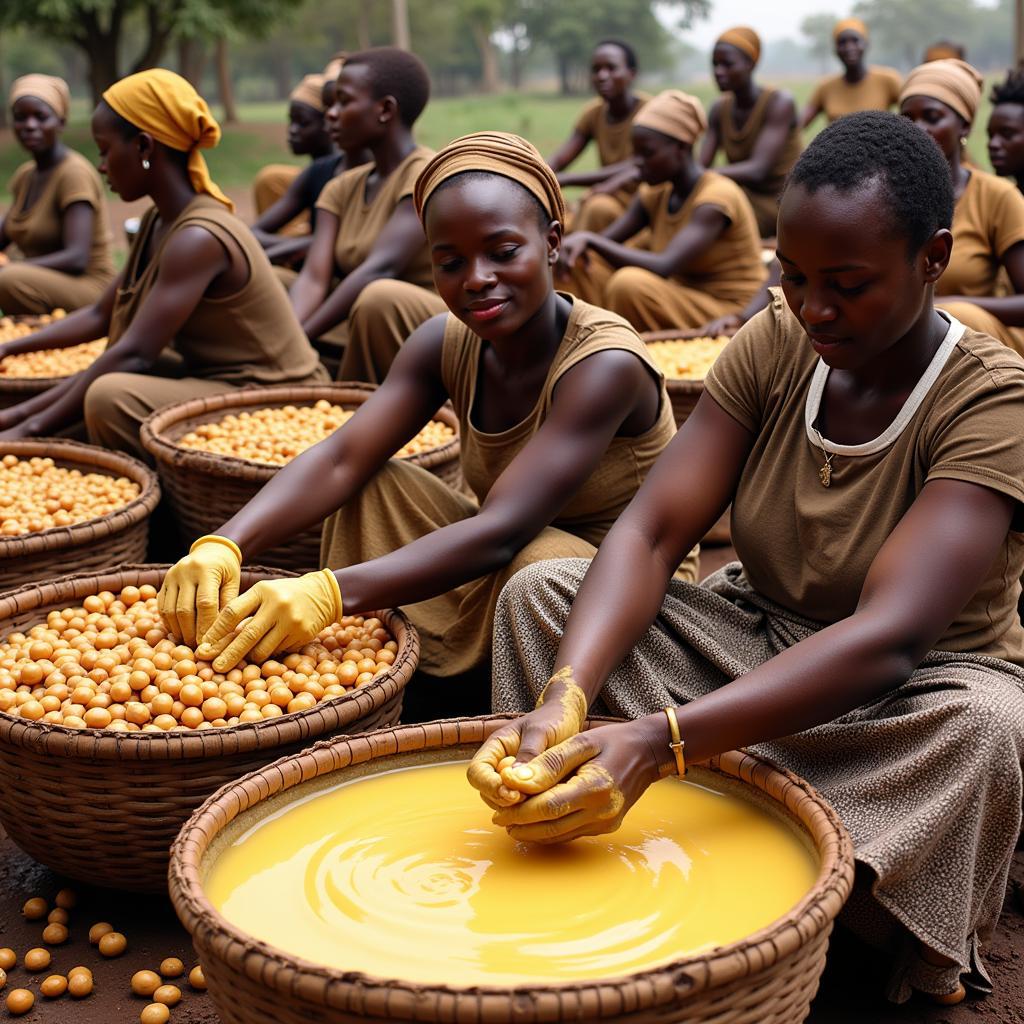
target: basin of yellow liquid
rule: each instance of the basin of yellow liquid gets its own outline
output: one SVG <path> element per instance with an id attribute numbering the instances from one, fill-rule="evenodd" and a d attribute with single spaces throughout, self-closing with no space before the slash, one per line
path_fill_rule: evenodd
<path id="1" fill-rule="evenodd" d="M 421 983 L 462 986 L 568 982 L 630 974 L 741 939 L 785 914 L 812 888 L 819 868 L 817 855 L 786 821 L 723 787 L 667 779 L 649 788 L 614 833 L 555 846 L 518 844 L 490 821 L 491 813 L 465 779 L 466 761 L 392 770 L 298 797 L 226 844 L 210 868 L 203 886 L 212 904 L 237 928 L 292 955 L 342 970 Z"/>

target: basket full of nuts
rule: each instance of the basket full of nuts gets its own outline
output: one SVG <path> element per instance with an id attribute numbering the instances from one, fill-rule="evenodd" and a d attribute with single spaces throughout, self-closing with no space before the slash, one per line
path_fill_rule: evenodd
<path id="1" fill-rule="evenodd" d="M 156 474 L 136 459 L 120 453 L 66 439 L 43 438 L 2 442 L 0 446 L 0 591 L 6 591 L 47 578 L 145 559 L 149 518 L 161 496 Z"/>
<path id="2" fill-rule="evenodd" d="M 694 409 L 704 388 L 704 379 L 715 359 L 731 338 L 728 334 L 709 337 L 698 331 L 674 330 L 641 333 L 650 355 L 666 377 L 666 387 L 672 406 L 677 427 L 681 425 Z"/>
<path id="3" fill-rule="evenodd" d="M 165 407 L 148 416 L 141 429 L 141 442 L 156 461 L 160 477 L 188 539 L 216 531 L 264 486 L 284 464 L 340 427 L 375 390 L 373 385 L 345 383 L 329 385 L 281 386 L 241 389 Z M 421 466 L 457 489 L 461 481 L 457 416 L 444 406 L 418 435 L 395 456 Z M 320 530 L 318 526 L 259 556 L 263 563 L 301 572 L 319 567 Z"/>

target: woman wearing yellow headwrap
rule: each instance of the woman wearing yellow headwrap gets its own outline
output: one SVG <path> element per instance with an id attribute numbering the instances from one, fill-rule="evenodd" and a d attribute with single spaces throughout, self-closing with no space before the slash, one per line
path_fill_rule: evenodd
<path id="1" fill-rule="evenodd" d="M 19 166 L 9 184 L 13 204 L 0 222 L 0 253 L 14 244 L 21 258 L 9 262 L 0 254 L 0 310 L 4 314 L 45 313 L 57 308 L 72 310 L 95 301 L 114 275 L 103 185 L 94 166 L 83 156 L 65 145 L 61 139 L 69 110 L 70 93 L 63 79 L 34 73 L 15 80 L 9 94 L 14 135 L 33 158 Z"/>
<path id="2" fill-rule="evenodd" d="M 401 604 L 421 634 L 421 669 L 448 678 L 485 665 L 490 652 L 493 609 L 502 584 L 518 567 L 561 554 L 589 558 L 675 431 L 662 380 L 635 331 L 619 317 L 554 291 L 552 276 L 566 213 L 557 180 L 534 147 L 518 136 L 486 131 L 457 140 L 437 154 L 420 175 L 413 200 L 428 237 L 437 288 L 449 310 L 420 326 L 403 345 L 385 381 L 347 424 L 287 465 L 254 500 L 170 572 L 160 598 L 160 608 L 176 636 L 229 648 L 215 667 L 228 668 L 250 649 L 255 659 L 281 645 L 277 621 L 302 622 L 292 641 L 306 642 L 339 614 Z M 218 619 L 199 610 L 237 578 L 239 560 L 228 545 L 234 545 L 246 560 L 325 519 L 320 563 L 328 568 L 285 586 L 265 585 L 226 606 Z M 459 420 L 462 470 L 473 495 L 455 491 L 421 468 L 388 458 L 419 431 L 443 402 L 451 400 Z M 439 687 L 426 694 L 431 716 L 455 710 Z M 481 675 L 471 705 L 482 711 L 489 707 L 490 682 Z M 253 615 L 240 641 L 233 640 L 233 624 Z M 683 566 L 687 578 L 694 578 L 695 552 Z"/>
<path id="3" fill-rule="evenodd" d="M 859 18 L 852 17 L 839 20 L 832 31 L 836 56 L 845 68 L 843 74 L 825 79 L 817 86 L 804 110 L 801 120 L 801 128 L 806 128 L 820 113 L 824 113 L 830 122 L 842 116 L 862 110 L 890 110 L 898 101 L 902 77 L 898 71 L 884 66 L 868 66 L 865 62 L 869 33 L 866 24 Z"/>
<path id="4" fill-rule="evenodd" d="M 713 319 L 742 310 L 760 288 L 765 278 L 756 218 L 743 190 L 732 180 L 700 166 L 694 158 L 692 146 L 706 125 L 704 110 L 697 98 L 675 90 L 660 93 L 634 119 L 633 144 L 643 184 L 627 211 L 602 233 L 576 232 L 566 237 L 559 263 L 573 293 L 617 312 L 642 331 L 698 327 Z M 651 231 L 647 250 L 624 244 L 647 227 Z"/>
<path id="5" fill-rule="evenodd" d="M 958 59 L 943 59 L 918 66 L 908 75 L 901 94 L 901 112 L 929 134 L 945 155 L 954 184 L 953 252 L 948 267 L 936 286 L 937 304 L 973 329 L 985 332 L 1024 354 L 1024 198 L 1012 182 L 964 164 L 965 144 L 981 101 L 983 78 L 972 66 Z"/>
<path id="6" fill-rule="evenodd" d="M 176 401 L 220 392 L 246 384 L 303 383 L 327 379 L 262 251 L 247 227 L 230 212 L 231 202 L 211 179 L 200 150 L 216 145 L 221 131 L 205 103 L 188 82 L 171 72 L 157 68 L 125 78 L 106 91 L 92 118 L 92 132 L 100 153 L 100 170 L 123 201 L 151 199 L 122 271 L 96 302 L 25 339 L 4 345 L 5 353 L 69 346 L 107 336 L 111 345 L 90 367 L 40 395 L 0 413 L 0 437 L 46 436 L 84 416 L 92 441 L 145 457 L 139 442 L 139 424 L 151 411 Z"/>
<path id="7" fill-rule="evenodd" d="M 786 178 L 802 149 L 795 102 L 789 92 L 756 85 L 753 72 L 761 53 L 760 39 L 752 28 L 739 27 L 728 30 L 719 37 L 713 49 L 712 66 L 717 87 L 725 95 L 711 107 L 700 157 L 702 166 L 711 167 L 719 149 L 723 148 L 727 163 L 716 170 L 735 181 L 743 188 L 755 212 L 762 238 L 773 238 L 776 232 L 777 202 Z"/>

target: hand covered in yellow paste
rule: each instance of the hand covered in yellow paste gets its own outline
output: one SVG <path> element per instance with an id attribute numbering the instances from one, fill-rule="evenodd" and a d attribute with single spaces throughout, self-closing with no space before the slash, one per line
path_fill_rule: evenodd
<path id="1" fill-rule="evenodd" d="M 548 749 L 577 734 L 586 720 L 587 704 L 585 694 L 573 677 L 571 667 L 566 666 L 550 678 L 541 695 L 536 709 L 495 732 L 484 743 L 474 757 L 467 771 L 468 780 L 480 793 L 486 804 L 496 809 L 512 805 L 524 798 L 516 777 L 516 765 L 523 765 Z"/>
<path id="2" fill-rule="evenodd" d="M 616 831 L 628 811 L 651 783 L 660 778 L 659 763 L 639 721 L 600 727 L 580 733 L 549 749 L 530 762 L 515 769 L 518 785 L 535 794 L 517 805 L 499 809 L 492 818 L 495 824 L 505 827 L 513 840 L 541 843 L 553 843 Z"/>
<path id="3" fill-rule="evenodd" d="M 196 655 L 205 660 L 213 659 L 213 668 L 219 672 L 227 672 L 245 656 L 252 663 L 261 663 L 278 651 L 297 648 L 309 643 L 327 626 L 341 619 L 343 608 L 340 587 L 332 571 L 325 569 L 295 578 L 261 581 L 226 606 L 206 635 Z M 236 636 L 234 630 L 245 619 L 250 619 Z"/>
<path id="4" fill-rule="evenodd" d="M 175 564 L 166 575 L 158 596 L 158 609 L 169 631 L 186 645 L 193 647 L 203 639 L 224 606 L 237 597 L 240 586 L 241 553 L 234 541 L 211 534 L 198 539 L 191 546 L 190 553 Z"/>

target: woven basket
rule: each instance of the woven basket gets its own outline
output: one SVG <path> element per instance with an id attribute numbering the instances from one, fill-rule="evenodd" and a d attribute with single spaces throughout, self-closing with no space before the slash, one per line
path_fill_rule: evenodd
<path id="1" fill-rule="evenodd" d="M 0 409 L 6 409 L 25 401 L 45 391 L 67 379 L 66 377 L 44 378 L 17 378 L 0 376 Z M 40 317 L 36 315 L 9 315 L 9 319 L 32 327 L 39 326 Z"/>
<path id="2" fill-rule="evenodd" d="M 33 858 L 61 874 L 111 888 L 153 892 L 165 890 L 170 847 L 180 827 L 193 811 L 218 787 L 326 736 L 357 732 L 395 724 L 400 714 L 403 691 L 418 664 L 419 640 L 415 630 L 401 611 L 375 612 L 395 638 L 399 648 L 391 670 L 359 689 L 304 711 L 234 727 L 197 731 L 119 733 L 99 730 L 81 731 L 0 715 L 0 821 L 14 842 Z M 105 573 L 78 575 L 0 597 L 0 635 L 45 620 L 46 614 L 104 590 L 117 591 L 128 585 L 160 585 L 167 566 L 127 566 Z M 242 591 L 260 579 L 289 576 L 285 571 L 252 567 L 242 571 Z"/>
<path id="3" fill-rule="evenodd" d="M 414 984 L 319 966 L 291 956 L 236 929 L 214 909 L 202 890 L 207 868 L 234 836 L 292 797 L 274 797 L 319 776 L 336 773 L 338 780 L 404 766 L 468 757 L 506 719 L 488 718 L 427 723 L 319 744 L 297 756 L 284 759 L 221 790 L 192 817 L 175 842 L 169 877 L 171 898 L 180 919 L 191 934 L 222 1024 L 364 1024 L 369 1019 L 466 1024 L 529 1024 L 613 1020 L 642 1024 L 682 1021 L 721 1024 L 797 1024 L 805 1019 L 823 968 L 832 922 L 850 892 L 853 876 L 852 843 L 834 811 L 805 782 L 746 753 L 731 752 L 692 772 L 697 780 L 705 772 L 731 787 L 739 780 L 754 799 L 801 828 L 818 851 L 821 866 L 813 889 L 789 913 L 747 939 L 631 976 L 561 985 L 463 988 Z"/>
<path id="4" fill-rule="evenodd" d="M 156 474 L 134 458 L 102 448 L 64 439 L 43 438 L 0 442 L 0 454 L 13 454 L 20 458 L 51 457 L 59 467 L 128 478 L 140 485 L 140 495 L 126 506 L 101 517 L 66 527 L 55 527 L 38 533 L 0 538 L 0 592 L 69 573 L 91 571 L 127 562 L 142 562 L 146 556 L 149 517 L 160 500 L 160 490 Z"/>
<path id="5" fill-rule="evenodd" d="M 375 389 L 375 385 L 348 383 L 342 384 L 270 387 L 241 389 L 168 406 L 150 415 L 141 427 L 141 442 L 156 461 L 161 479 L 188 540 L 217 530 L 254 497 L 281 467 L 179 447 L 177 440 L 200 425 L 218 420 L 244 409 L 307 405 L 323 399 L 350 409 L 362 404 Z M 456 437 L 443 446 L 407 459 L 432 473 L 456 489 L 462 485 L 457 418 L 451 408 L 443 407 L 433 417 L 456 430 Z M 321 526 L 316 527 L 259 556 L 265 564 L 297 571 L 319 568 Z"/>

